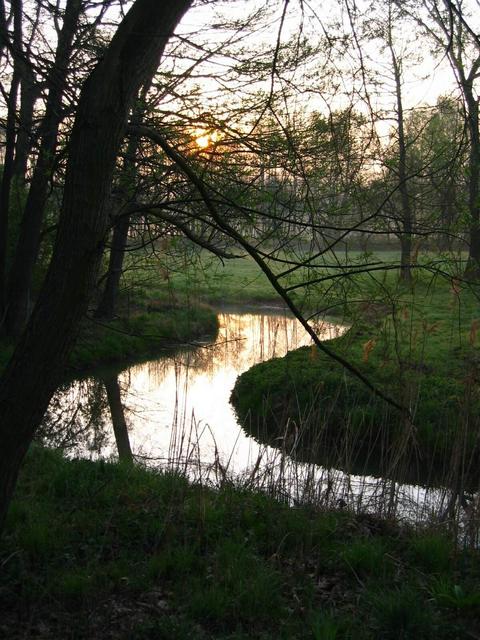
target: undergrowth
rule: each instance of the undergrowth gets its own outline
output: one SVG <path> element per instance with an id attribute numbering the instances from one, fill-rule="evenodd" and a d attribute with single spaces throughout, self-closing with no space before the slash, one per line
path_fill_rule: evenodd
<path id="1" fill-rule="evenodd" d="M 338 639 L 411 638 L 415 640 L 476 637 L 480 616 L 478 551 L 461 550 L 435 530 L 417 532 L 365 514 L 291 507 L 260 494 L 227 484 L 219 490 L 191 484 L 182 476 L 112 463 L 81 460 L 68 461 L 55 452 L 34 448 L 26 459 L 0 548 L 0 633 L 12 640 L 19 638 L 121 638 L 137 640 L 169 638 L 181 639 Z"/>

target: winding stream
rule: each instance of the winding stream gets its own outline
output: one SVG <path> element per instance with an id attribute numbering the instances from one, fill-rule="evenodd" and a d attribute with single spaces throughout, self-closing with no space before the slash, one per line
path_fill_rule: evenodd
<path id="1" fill-rule="evenodd" d="M 119 374 L 118 378 L 132 453 L 149 464 L 186 472 L 192 479 L 217 484 L 229 479 L 240 479 L 247 484 L 286 498 L 293 503 L 311 501 L 327 505 L 346 505 L 390 515 L 397 514 L 417 520 L 445 509 L 449 491 L 395 483 L 388 479 L 349 475 L 339 470 L 293 461 L 280 449 L 257 442 L 246 434 L 239 425 L 229 399 L 236 377 L 256 363 L 284 355 L 288 351 L 311 343 L 311 339 L 296 320 L 277 310 L 248 311 L 224 309 L 219 312 L 220 330 L 215 341 L 161 356 L 157 359 L 130 367 Z M 111 426 L 110 413 L 101 378 L 92 378 L 67 385 L 59 390 L 53 399 L 45 423 L 46 439 L 76 456 L 109 458 L 116 455 L 117 449 Z M 344 326 L 323 322 L 317 329 L 323 339 L 333 338 L 345 330 Z"/>
<path id="2" fill-rule="evenodd" d="M 244 312 L 232 307 L 218 312 L 219 330 L 216 341 L 166 354 L 156 359 L 130 367 L 119 374 L 118 378 L 122 393 L 122 403 L 126 412 L 132 449 L 135 455 L 155 459 L 183 459 L 194 446 L 202 449 L 201 465 L 211 464 L 215 459 L 225 465 L 229 460 L 232 472 L 239 474 L 247 467 L 252 456 L 258 457 L 258 445 L 242 431 L 229 400 L 237 376 L 259 362 L 284 355 L 288 351 L 311 343 L 310 337 L 295 319 L 279 311 Z M 72 383 L 58 391 L 50 408 L 49 421 L 58 424 L 62 421 L 68 425 L 74 419 L 78 421 L 76 428 L 100 426 L 109 419 L 99 397 L 101 384 L 100 377 Z M 83 456 L 108 457 L 115 454 L 116 449 L 113 437 L 106 434 L 88 446 L 80 446 L 75 453 Z M 319 327 L 320 335 L 327 340 L 339 335 L 345 327 L 326 322 Z"/>

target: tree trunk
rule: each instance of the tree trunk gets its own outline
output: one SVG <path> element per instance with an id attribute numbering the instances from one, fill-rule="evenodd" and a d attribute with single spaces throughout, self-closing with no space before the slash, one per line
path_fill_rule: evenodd
<path id="1" fill-rule="evenodd" d="M 106 390 L 111 416 L 112 422 L 118 453 L 119 460 L 133 464 L 133 457 L 130 445 L 128 430 L 124 414 L 123 407 L 121 400 L 121 393 L 117 375 L 112 374 L 103 377 L 103 382 Z"/>
<path id="2" fill-rule="evenodd" d="M 400 265 L 400 276 L 403 281 L 407 282 L 411 282 L 411 275 L 412 253 L 412 239 L 411 234 L 404 232 L 400 234 L 400 246 L 401 250 Z"/>
<path id="3" fill-rule="evenodd" d="M 49 90 L 45 113 L 40 132 L 41 143 L 22 219 L 18 241 L 9 277 L 8 291 L 7 330 L 10 335 L 19 336 L 28 317 L 31 304 L 31 286 L 34 268 L 37 260 L 40 242 L 41 231 L 51 174 L 54 166 L 59 125 L 62 119 L 62 102 L 66 84 L 69 62 L 72 51 L 73 42 L 82 8 L 82 0 L 68 0 L 53 66 L 48 78 Z"/>
<path id="4" fill-rule="evenodd" d="M 404 124 L 404 120 L 401 77 L 401 70 L 391 40 L 391 31 L 389 31 L 389 46 L 391 54 L 393 67 L 396 91 L 397 113 L 398 143 L 399 152 L 398 161 L 398 170 L 399 188 L 401 204 L 401 217 L 400 222 L 401 230 L 400 234 L 401 250 L 400 277 L 403 281 L 411 283 L 411 263 L 413 220 L 409 194 L 407 164 L 407 147 Z"/>
<path id="5" fill-rule="evenodd" d="M 6 130 L 5 156 L 0 191 L 0 325 L 3 333 L 7 305 L 6 284 L 8 239 L 9 225 L 10 197 L 13 175 L 15 140 L 16 133 L 15 126 L 16 105 L 18 90 L 20 79 L 18 73 L 14 70 L 9 94 Z"/>
<path id="6" fill-rule="evenodd" d="M 28 324 L 0 381 L 0 528 L 3 524 L 15 484 L 20 464 L 57 385 L 96 281 L 106 225 L 107 205 L 116 157 L 124 132 L 131 105 L 154 60 L 158 60 L 177 23 L 191 4 L 191 0 L 136 0 L 120 25 L 103 57 L 83 86 L 70 141 L 61 215 L 53 256 L 43 287 Z"/>
<path id="7" fill-rule="evenodd" d="M 478 104 L 472 91 L 470 86 L 464 88 L 467 102 L 468 112 L 468 125 L 470 141 L 469 158 L 468 195 L 469 210 L 470 216 L 470 233 L 469 256 L 465 275 L 475 278 L 480 278 L 480 142 L 479 121 Z"/>
<path id="8" fill-rule="evenodd" d="M 128 236 L 128 232 L 130 224 L 130 216 L 125 215 L 116 221 L 113 231 L 107 275 L 105 285 L 98 308 L 95 313 L 95 317 L 110 320 L 115 316 L 121 275 L 123 270 L 123 265 Z"/>
<path id="9" fill-rule="evenodd" d="M 21 98 L 19 118 L 19 125 L 17 137 L 15 153 L 14 172 L 15 177 L 20 183 L 24 183 L 27 170 L 28 157 L 30 155 L 32 143 L 32 130 L 34 106 L 38 95 L 38 91 L 32 71 L 26 66 L 22 71 L 21 90 Z"/>
<path id="10" fill-rule="evenodd" d="M 456 209 L 455 205 L 456 199 L 455 181 L 448 182 L 445 190 L 437 189 L 437 191 L 441 197 L 441 210 L 442 228 L 443 232 L 440 235 L 438 243 L 438 247 L 440 251 L 450 252 L 454 249 L 453 238 L 453 231 Z"/>
<path id="11" fill-rule="evenodd" d="M 18 91 L 20 83 L 20 67 L 18 60 L 14 60 L 14 65 L 7 105 L 7 112 L 6 133 L 4 165 L 0 190 L 0 329 L 3 334 L 7 305 L 6 283 L 7 267 L 7 255 L 9 222 L 10 202 L 10 195 L 14 169 L 15 142 L 16 136 L 16 112 Z M 21 47 L 22 35 L 22 4 L 20 0 L 16 0 L 16 2 L 12 2 L 12 8 L 14 12 L 14 43 L 16 48 Z M 8 37 L 6 30 L 6 25 L 2 25 L 2 40 Z M 4 20 L 4 8 L 2 2 L 2 23 Z"/>
<path id="12" fill-rule="evenodd" d="M 109 320 L 114 317 L 117 304 L 120 282 L 127 243 L 130 223 L 130 215 L 117 216 L 114 225 L 106 281 L 102 295 L 95 314 L 96 317 Z M 129 138 L 119 186 L 123 202 L 127 203 L 131 193 L 135 191 L 136 175 L 136 157 L 139 141 L 139 137 L 133 133 Z M 136 108 L 132 116 L 132 122 L 140 124 L 144 111 L 143 105 Z"/>
<path id="13" fill-rule="evenodd" d="M 464 33 L 463 19 L 455 12 L 449 12 L 449 22 L 443 20 L 436 7 L 433 15 L 434 19 L 440 26 L 448 41 L 446 48 L 447 55 L 454 69 L 458 84 L 463 96 L 469 139 L 468 182 L 468 205 L 470 217 L 469 242 L 469 254 L 465 274 L 467 278 L 480 279 L 480 146 L 479 111 L 477 97 L 474 87 L 480 67 L 480 50 L 475 59 L 471 60 L 469 70 L 465 66 L 463 41 Z M 478 51 L 478 38 L 476 44 Z M 451 46 L 453 42 L 456 46 Z"/>

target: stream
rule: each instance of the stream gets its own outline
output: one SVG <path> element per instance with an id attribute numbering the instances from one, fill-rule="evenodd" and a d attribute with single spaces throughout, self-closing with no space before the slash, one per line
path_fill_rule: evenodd
<path id="1" fill-rule="evenodd" d="M 400 483 L 387 478 L 377 478 L 367 475 L 352 475 L 338 469 L 292 460 L 281 447 L 273 447 L 257 441 L 245 433 L 238 423 L 229 399 L 237 376 L 257 363 L 284 355 L 288 351 L 311 343 L 311 339 L 297 320 L 278 309 L 256 309 L 222 308 L 218 314 L 220 329 L 215 341 L 167 353 L 153 360 L 127 368 L 113 377 L 118 383 L 123 411 L 128 426 L 127 443 L 136 459 L 152 466 L 186 473 L 191 479 L 217 486 L 230 479 L 269 493 L 294 504 L 306 502 L 324 506 L 343 506 L 390 516 L 395 515 L 411 521 L 424 520 L 444 511 L 451 494 L 448 490 Z M 105 381 L 99 376 L 76 381 L 61 387 L 52 399 L 42 430 L 44 443 L 63 448 L 66 455 L 86 457 L 94 459 L 116 457 L 118 444 L 113 433 L 110 410 L 105 391 Z M 321 339 L 330 339 L 347 330 L 344 326 L 324 321 L 316 328 Z"/>

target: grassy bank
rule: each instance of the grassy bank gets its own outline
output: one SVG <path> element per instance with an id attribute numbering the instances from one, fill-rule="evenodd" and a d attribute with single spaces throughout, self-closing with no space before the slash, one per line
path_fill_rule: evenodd
<path id="1" fill-rule="evenodd" d="M 74 372 L 107 365 L 118 364 L 157 355 L 162 349 L 181 346 L 193 340 L 207 336 L 214 336 L 218 329 L 217 315 L 209 306 L 202 305 L 179 307 L 162 303 L 151 304 L 148 309 L 136 309 L 128 315 L 124 314 L 112 321 L 106 323 L 92 319 L 84 322 L 81 333 L 70 359 L 69 368 Z"/>
<path id="2" fill-rule="evenodd" d="M 47 450 L 33 449 L 24 465 L 0 549 L 0 606 L 2 613 L 0 633 L 12 640 L 19 638 L 124 638 L 129 640 L 160 639 L 236 639 L 382 639 L 472 638 L 479 634 L 480 605 L 478 552 L 461 551 L 435 531 L 414 532 L 365 515 L 294 508 L 229 485 L 218 491 L 191 485 L 180 476 L 105 463 L 66 460 Z"/>
<path id="3" fill-rule="evenodd" d="M 216 312 L 204 304 L 182 307 L 153 300 L 149 306 L 135 307 L 127 312 L 123 309 L 117 318 L 111 321 L 103 321 L 90 318 L 83 321 L 79 337 L 69 359 L 67 375 L 72 376 L 99 368 L 114 365 L 122 365 L 158 355 L 163 349 L 182 346 L 196 339 L 215 336 L 218 330 L 218 324 Z M 5 366 L 13 351 L 12 342 L 4 338 L 0 342 L 0 371 Z"/>
<path id="4" fill-rule="evenodd" d="M 378 288 L 376 301 L 356 306 L 357 318 L 352 312 L 353 328 L 329 345 L 358 369 L 379 389 L 412 412 L 413 424 L 401 413 L 377 398 L 357 379 L 345 373 L 343 368 L 314 348 L 304 348 L 279 359 L 257 365 L 238 379 L 232 398 L 242 423 L 260 439 L 271 442 L 285 435 L 285 426 L 290 419 L 290 430 L 299 430 L 303 440 L 296 437 L 295 456 L 328 464 L 341 463 L 344 469 L 348 459 L 337 454 L 348 451 L 349 470 L 381 474 L 404 452 L 402 463 L 420 469 L 423 478 L 460 474 L 467 476 L 470 470 L 478 475 L 480 420 L 480 398 L 478 384 L 480 379 L 479 318 L 477 290 L 466 287 L 453 287 L 445 278 L 427 282 L 417 281 L 413 291 L 385 281 L 380 298 Z M 413 481 L 414 468 L 407 470 L 405 477 Z M 330 456 L 333 442 L 336 451 Z"/>

